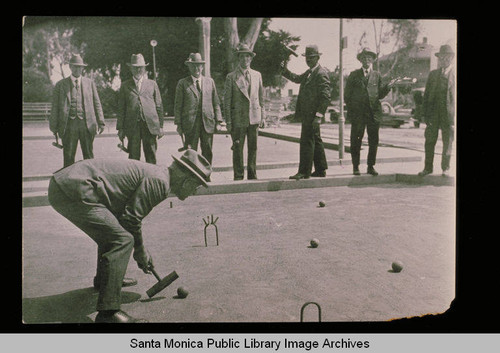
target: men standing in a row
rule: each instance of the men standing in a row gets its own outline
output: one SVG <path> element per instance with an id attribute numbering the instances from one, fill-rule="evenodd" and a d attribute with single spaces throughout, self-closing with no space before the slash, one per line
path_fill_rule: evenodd
<path id="1" fill-rule="evenodd" d="M 244 176 L 243 149 L 245 138 L 248 138 L 247 148 L 248 152 L 247 179 L 257 179 L 256 167 L 257 141 L 259 124 L 263 122 L 265 114 L 263 96 L 263 87 L 262 78 L 260 72 L 251 69 L 250 65 L 255 55 L 246 45 L 240 45 L 237 51 L 239 65 L 235 70 L 227 75 L 225 83 L 224 106 L 224 116 L 227 124 L 227 128 L 231 135 L 233 142 L 233 158 L 234 180 L 242 180 Z"/>
<path id="2" fill-rule="evenodd" d="M 205 77 L 202 73 L 205 61 L 203 61 L 200 53 L 191 53 L 185 63 L 189 69 L 190 75 L 180 80 L 177 85 L 175 94 L 174 113 L 174 123 L 177 127 L 177 131 L 180 135 L 184 134 L 184 148 L 189 147 L 194 150 L 198 150 L 198 142 L 200 142 L 201 148 L 201 153 L 212 165 L 212 157 L 213 135 L 222 121 L 222 117 L 219 98 L 217 92 L 214 80 L 209 77 Z"/>
<path id="3" fill-rule="evenodd" d="M 365 48 L 358 54 L 357 58 L 362 64 L 361 68 L 352 72 L 347 79 L 344 95 L 348 116 L 351 122 L 351 127 L 350 142 L 353 171 L 353 175 L 360 175 L 359 167 L 360 161 L 360 153 L 365 127 L 368 135 L 368 143 L 369 147 L 367 163 L 368 164 L 367 173 L 375 176 L 379 174 L 374 168 L 379 140 L 379 129 L 382 116 L 382 110 L 380 99 L 384 98 L 389 92 L 396 79 L 386 84 L 382 84 L 381 74 L 373 69 L 373 63 L 377 57 L 376 53 L 366 48 Z"/>
<path id="4" fill-rule="evenodd" d="M 309 176 L 318 177 L 325 177 L 328 166 L 322 141 L 320 131 L 320 125 L 330 101 L 330 82 L 327 70 L 319 64 L 320 53 L 316 45 L 310 45 L 305 48 L 305 52 L 303 55 L 309 68 L 306 72 L 300 75 L 291 73 L 287 68 L 283 68 L 283 76 L 300 85 L 295 114 L 302 121 L 300 143 L 300 160 L 298 173 L 289 178 L 298 180 L 311 178 Z M 313 163 L 315 171 L 311 174 Z"/>
<path id="5" fill-rule="evenodd" d="M 79 54 L 73 54 L 70 60 L 69 64 L 72 74 L 67 78 L 60 80 L 55 86 L 53 97 L 51 113 L 49 120 L 49 128 L 54 134 L 62 139 L 63 147 L 63 158 L 64 168 L 75 162 L 76 149 L 79 141 L 84 159 L 90 159 L 94 158 L 93 151 L 93 141 L 97 131 L 100 135 L 103 132 L 105 124 L 102 108 L 95 83 L 90 79 L 82 76 L 83 69 L 86 65 Z"/>
<path id="6" fill-rule="evenodd" d="M 425 137 L 425 163 L 424 170 L 419 173 L 420 177 L 433 173 L 433 168 L 434 150 L 438 137 L 438 133 L 441 128 L 443 147 L 441 165 L 443 176 L 447 175 L 450 165 L 452 146 L 454 139 L 455 103 L 455 76 L 452 63 L 454 57 L 454 53 L 450 45 L 442 45 L 438 53 L 434 53 L 438 58 L 438 68 L 430 72 L 426 85 L 423 99 L 422 114 L 426 124 Z"/>
<path id="7" fill-rule="evenodd" d="M 141 154 L 141 142 L 147 163 L 156 164 L 157 139 L 163 137 L 163 110 L 161 96 L 157 83 L 153 80 L 148 79 L 146 73 L 146 64 L 142 54 L 133 54 L 131 57 L 131 62 L 127 63 L 132 73 L 132 78 L 122 83 L 119 94 L 118 112 L 116 128 L 121 141 L 127 136 L 128 142 L 129 159 L 140 160 Z"/>

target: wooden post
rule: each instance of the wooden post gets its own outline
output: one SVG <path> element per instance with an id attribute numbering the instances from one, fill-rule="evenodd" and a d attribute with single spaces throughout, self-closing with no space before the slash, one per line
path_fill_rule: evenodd
<path id="1" fill-rule="evenodd" d="M 210 70 L 210 29 L 211 17 L 198 17 L 195 21 L 199 26 L 200 30 L 199 43 L 199 50 L 201 55 L 205 62 L 204 75 L 207 77 L 211 77 Z"/>

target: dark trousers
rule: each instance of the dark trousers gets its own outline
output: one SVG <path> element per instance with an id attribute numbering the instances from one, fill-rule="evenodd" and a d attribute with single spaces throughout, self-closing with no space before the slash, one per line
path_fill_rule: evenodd
<path id="1" fill-rule="evenodd" d="M 212 154 L 213 138 L 213 134 L 207 133 L 203 125 L 202 118 L 201 116 L 198 116 L 195 121 L 195 123 L 192 130 L 186 133 L 185 134 L 185 143 L 190 145 L 193 150 L 198 150 L 198 142 L 200 143 L 201 151 L 202 156 L 206 158 L 211 165 L 213 156 Z"/>
<path id="2" fill-rule="evenodd" d="M 367 130 L 369 148 L 367 162 L 368 166 L 374 166 L 376 162 L 376 157 L 379 141 L 379 131 L 380 123 L 370 118 L 360 118 L 358 119 L 353 119 L 351 123 L 350 144 L 352 163 L 353 167 L 358 168 L 360 163 L 360 152 L 365 129 Z"/>
<path id="3" fill-rule="evenodd" d="M 315 125 L 310 122 L 303 122 L 301 127 L 300 148 L 300 155 L 299 168 L 298 172 L 306 176 L 310 176 L 311 174 L 313 163 L 315 171 L 321 172 L 328 169 L 325 153 L 320 131 L 320 125 Z"/>
<path id="4" fill-rule="evenodd" d="M 134 237 L 121 226 L 118 220 L 105 206 L 93 206 L 69 199 L 52 178 L 49 185 L 48 194 L 49 202 L 55 210 L 70 221 L 84 232 L 97 243 L 99 256 L 98 260 L 97 277 L 99 281 L 99 293 L 96 310 L 106 310 L 119 310 L 121 302 L 121 290 L 123 280 L 134 245 Z"/>
<path id="5" fill-rule="evenodd" d="M 438 137 L 439 130 L 441 130 L 442 139 L 443 143 L 443 148 L 441 162 L 441 167 L 443 171 L 450 169 L 450 162 L 453 142 L 454 140 L 454 126 L 449 124 L 443 123 L 436 123 L 431 122 L 427 123 L 425 133 L 425 170 L 433 171 L 433 164 L 435 147 Z"/>
<path id="6" fill-rule="evenodd" d="M 256 168 L 257 143 L 258 131 L 258 124 L 254 124 L 243 128 L 241 127 L 233 127 L 231 133 L 233 141 L 233 161 L 234 179 L 237 180 L 243 179 L 244 175 L 244 169 L 243 150 L 246 137 L 248 137 L 247 147 L 248 151 L 247 166 L 247 179 L 257 179 Z M 237 144 L 236 141 L 240 141 Z"/>
<path id="7" fill-rule="evenodd" d="M 137 129 L 127 134 L 129 155 L 129 159 L 140 160 L 141 156 L 141 141 L 145 157 L 147 163 L 156 164 L 157 139 L 157 135 L 152 135 L 149 130 L 145 121 L 141 120 L 137 124 Z"/>
<path id="8" fill-rule="evenodd" d="M 93 151 L 93 144 L 94 136 L 88 130 L 85 119 L 74 118 L 76 119 L 68 119 L 68 120 L 64 136 L 62 135 L 64 168 L 75 163 L 76 149 L 77 151 L 78 141 L 80 142 L 82 153 L 84 159 L 90 159 L 94 158 Z"/>

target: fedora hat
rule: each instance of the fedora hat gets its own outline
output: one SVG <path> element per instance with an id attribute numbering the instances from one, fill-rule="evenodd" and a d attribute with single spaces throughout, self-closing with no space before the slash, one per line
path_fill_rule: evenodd
<path id="1" fill-rule="evenodd" d="M 253 58 L 256 54 L 247 46 L 249 45 L 244 44 L 240 44 L 237 49 L 236 52 L 237 55 L 244 53 L 245 53 L 251 54 Z"/>
<path id="2" fill-rule="evenodd" d="M 373 59 L 375 59 L 377 58 L 377 54 L 369 48 L 364 47 L 359 53 L 358 52 L 357 59 L 360 60 L 363 56 L 367 55 L 372 56 Z"/>
<path id="3" fill-rule="evenodd" d="M 210 163 L 201 155 L 196 151 L 192 149 L 187 149 L 181 157 L 179 158 L 173 155 L 172 156 L 173 159 L 199 179 L 199 180 L 205 187 L 208 186 L 207 182 L 209 179 L 212 169 Z"/>
<path id="4" fill-rule="evenodd" d="M 305 49 L 305 53 L 304 53 L 301 55 L 306 57 L 309 56 L 319 56 L 323 54 L 321 53 L 320 53 L 317 45 L 307 45 Z"/>
<path id="5" fill-rule="evenodd" d="M 82 58 L 81 58 L 80 54 L 72 54 L 72 56 L 70 59 L 69 63 L 70 65 L 79 66 L 86 66 L 88 65 L 84 63 Z"/>
<path id="6" fill-rule="evenodd" d="M 453 55 L 455 54 L 451 46 L 447 44 L 443 45 L 441 45 L 440 48 L 439 52 L 435 53 L 435 56 L 440 57 L 438 56 L 447 55 Z"/>
<path id="7" fill-rule="evenodd" d="M 146 63 L 142 54 L 132 54 L 131 58 L 130 63 L 127 63 L 128 66 L 143 67 L 144 67 L 150 64 Z"/>
<path id="8" fill-rule="evenodd" d="M 191 64 L 204 64 L 205 62 L 202 58 L 200 53 L 190 53 L 188 58 L 185 62 L 186 65 Z"/>

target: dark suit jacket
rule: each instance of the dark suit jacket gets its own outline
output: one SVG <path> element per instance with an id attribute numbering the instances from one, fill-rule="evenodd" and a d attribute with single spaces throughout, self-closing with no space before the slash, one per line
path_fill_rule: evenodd
<path id="1" fill-rule="evenodd" d="M 284 69 L 283 76 L 300 85 L 295 114 L 297 115 L 297 118 L 303 122 L 313 122 L 316 113 L 325 114 L 327 108 L 330 103 L 330 83 L 328 71 L 319 64 L 311 73 L 308 78 L 307 71 L 301 75 L 293 74 L 288 69 Z"/>
<path id="2" fill-rule="evenodd" d="M 53 133 L 57 133 L 62 137 L 65 133 L 67 122 L 69 118 L 69 113 L 71 102 L 71 93 L 72 85 L 71 76 L 57 82 L 53 94 L 51 114 L 49 118 L 49 128 Z M 83 108 L 88 131 L 94 136 L 97 132 L 97 126 L 101 127 L 105 125 L 103 113 L 100 101 L 95 83 L 91 79 L 81 76 L 81 82 L 83 101 Z"/>
<path id="3" fill-rule="evenodd" d="M 160 130 L 163 126 L 163 110 L 160 92 L 158 86 L 155 81 L 144 77 L 141 86 L 141 92 L 138 91 L 133 78 L 122 83 L 119 94 L 118 111 L 116 129 L 124 131 L 126 135 L 138 129 L 138 119 L 140 119 L 140 111 L 142 110 L 149 130 L 152 135 L 160 135 Z"/>
<path id="4" fill-rule="evenodd" d="M 183 132 L 191 132 L 198 114 L 199 102 L 199 94 L 191 76 L 179 80 L 175 92 L 174 115 L 174 123 L 182 127 Z M 216 121 L 222 122 L 222 117 L 220 103 L 215 84 L 212 78 L 202 77 L 202 119 L 204 128 L 207 133 L 214 133 L 215 129 Z"/>
<path id="5" fill-rule="evenodd" d="M 237 127 L 247 127 L 248 123 L 252 125 L 260 123 L 264 118 L 263 84 L 260 72 L 250 69 L 251 91 L 249 95 L 246 86 L 245 79 L 239 67 L 236 70 L 228 74 L 225 81 L 224 104 L 224 118 L 228 126 Z"/>
<path id="6" fill-rule="evenodd" d="M 422 113 L 425 122 L 427 123 L 437 118 L 437 111 L 434 110 L 438 105 L 436 101 L 438 98 L 436 92 L 439 81 L 440 74 L 440 70 L 434 70 L 430 72 L 427 80 L 423 98 Z M 455 117 L 455 76 L 453 67 L 448 74 L 448 83 L 446 99 L 446 106 L 449 125 L 454 125 Z"/>
<path id="7" fill-rule="evenodd" d="M 389 93 L 390 89 L 387 85 L 382 84 L 381 75 L 378 71 L 372 70 L 366 84 L 363 71 L 361 68 L 352 72 L 351 73 L 347 80 L 344 93 L 344 97 L 347 108 L 347 113 L 350 120 L 353 121 L 358 119 L 369 118 L 373 117 L 376 121 L 380 121 L 382 117 L 382 109 L 380 101 L 383 98 Z"/>
<path id="8" fill-rule="evenodd" d="M 141 235 L 141 220 L 149 214 L 151 210 L 168 196 L 170 189 L 170 180 L 169 173 L 167 168 L 139 161 L 127 159 L 86 159 L 78 162 L 56 172 L 53 176 L 56 183 L 69 199 L 91 206 L 106 207 L 115 215 L 125 229 L 132 233 L 136 239 Z"/>

